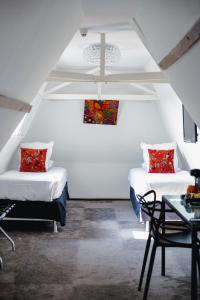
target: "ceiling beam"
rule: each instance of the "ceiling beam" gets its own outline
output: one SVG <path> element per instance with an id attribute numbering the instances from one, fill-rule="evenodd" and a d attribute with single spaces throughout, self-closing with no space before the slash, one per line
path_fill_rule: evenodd
<path id="1" fill-rule="evenodd" d="M 146 87 L 141 84 L 137 83 L 130 83 L 131 86 L 133 86 L 142 91 L 144 91 L 150 94 L 155 94 L 157 93 L 150 88 Z"/>
<path id="2" fill-rule="evenodd" d="M 29 113 L 31 110 L 32 106 L 29 104 L 25 102 L 21 101 L 17 99 L 12 98 L 2 95 L 0 95 L 0 107 L 8 109 L 15 110 L 21 112 Z"/>
<path id="3" fill-rule="evenodd" d="M 172 65 L 179 59 L 193 46 L 200 40 L 200 17 L 195 23 L 193 26 L 187 33 L 179 42 L 169 53 L 168 55 L 163 58 L 159 64 L 160 68 L 164 70 L 166 69 Z"/>
<path id="4" fill-rule="evenodd" d="M 70 82 L 75 82 L 73 81 L 80 82 L 85 82 L 83 81 L 90 82 L 95 81 L 95 76 L 90 74 L 78 73 L 72 72 L 56 71 L 52 71 L 48 77 L 48 80 L 46 81 L 53 81 Z"/>
<path id="5" fill-rule="evenodd" d="M 65 87 L 66 86 L 70 85 L 72 83 L 70 82 L 64 82 L 60 84 L 58 84 L 55 86 L 45 91 L 44 94 L 49 94 L 57 91 Z"/>
<path id="6" fill-rule="evenodd" d="M 102 94 L 101 96 L 101 100 L 119 100 L 146 101 L 151 101 L 158 100 L 158 97 L 155 95 L 146 95 L 148 94 L 142 95 L 138 95 L 132 94 L 134 95 L 126 94 L 119 95 L 113 94 Z M 95 99 L 99 100 L 98 95 L 99 94 L 47 94 L 49 95 L 44 95 L 43 99 L 50 100 L 76 100 Z"/>
<path id="7" fill-rule="evenodd" d="M 143 83 L 168 83 L 169 81 L 167 80 L 162 72 L 142 72 L 140 73 L 125 73 L 115 74 L 104 76 L 105 77 L 104 80 L 108 82 L 124 82 Z"/>
<path id="8" fill-rule="evenodd" d="M 47 94 L 54 93 L 54 92 L 59 90 L 73 83 L 74 82 L 64 82 L 60 84 L 58 84 L 55 86 L 45 91 L 44 94 Z M 94 68 L 86 72 L 86 74 L 94 74 L 99 71 L 99 67 L 95 67 L 97 68 Z"/>
<path id="9" fill-rule="evenodd" d="M 47 80 L 47 81 L 74 82 L 124 82 L 131 83 L 129 82 L 138 83 L 167 83 L 169 82 L 164 76 L 162 72 L 149 72 L 118 74 L 114 74 L 102 76 L 80 73 L 69 72 L 59 71 L 52 71 L 49 76 Z"/>
<path id="10" fill-rule="evenodd" d="M 104 76 L 105 74 L 105 58 L 106 52 L 105 54 L 106 49 L 105 38 L 105 33 L 101 33 L 101 44 L 100 59 L 100 76 Z"/>

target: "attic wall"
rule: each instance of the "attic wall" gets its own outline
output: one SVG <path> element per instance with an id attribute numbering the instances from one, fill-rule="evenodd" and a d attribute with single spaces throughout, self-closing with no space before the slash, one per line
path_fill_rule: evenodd
<path id="1" fill-rule="evenodd" d="M 57 164 L 67 168 L 69 175 L 69 185 L 70 197 L 75 198 L 129 198 L 128 173 L 129 169 L 135 167 L 140 167 L 142 160 L 142 153 L 140 147 L 140 142 L 143 141 L 151 143 L 163 142 L 170 141 L 164 129 L 157 110 L 157 106 L 154 102 L 150 103 L 142 102 L 120 101 L 118 118 L 118 122 L 116 126 L 108 125 L 99 125 L 83 124 L 83 117 L 84 101 L 53 101 L 43 100 L 40 108 L 25 139 L 27 141 L 55 141 L 53 153 L 53 159 Z"/>
<path id="2" fill-rule="evenodd" d="M 200 15 L 200 2 L 197 0 L 190 1 L 186 0 L 164 1 L 150 0 L 148 1 L 142 0 L 137 1 L 136 9 L 133 13 L 133 15 L 139 24 L 141 36 L 147 47 L 155 59 L 158 64 L 182 38 L 193 25 Z M 191 48 L 185 55 L 165 71 L 167 77 L 168 76 L 171 84 L 177 94 L 199 127 L 200 127 L 200 107 L 199 103 L 200 87 L 199 83 L 200 67 L 200 42 L 199 42 Z"/>
<path id="3" fill-rule="evenodd" d="M 180 100 L 177 96 L 173 89 L 168 85 L 164 86 L 155 86 L 157 92 L 159 96 L 160 100 L 158 104 L 163 121 L 171 139 L 172 140 L 177 142 L 181 155 L 183 168 L 188 169 L 196 168 L 200 168 L 200 139 L 199 137 L 197 143 L 185 143 L 183 140 L 183 123 L 182 108 L 182 104 Z"/>
<path id="4" fill-rule="evenodd" d="M 33 1 L 21 0 L 14 1 L 8 0 L 0 2 L 0 67 L 1 71 L 0 82 L 0 94 L 15 98 L 32 104 L 32 102 L 43 82 L 58 60 L 63 50 L 66 46 L 79 26 L 81 19 L 80 0 L 69 1 L 63 0 L 37 0 Z M 11 136 L 17 126 L 24 116 L 24 113 L 0 108 L 0 120 L 1 124 L 0 135 L 0 173 L 6 168 L 12 153 L 17 145 L 20 138 L 12 140 Z"/>

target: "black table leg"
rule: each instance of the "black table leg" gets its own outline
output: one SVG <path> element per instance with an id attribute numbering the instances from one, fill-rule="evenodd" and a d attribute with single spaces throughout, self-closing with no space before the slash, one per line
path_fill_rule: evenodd
<path id="1" fill-rule="evenodd" d="M 164 276 L 165 276 L 165 248 L 163 245 L 161 248 L 161 275 Z M 165 203 L 166 202 L 162 201 L 161 208 L 161 217 L 164 224 L 165 221 Z M 165 235 L 165 230 L 163 227 L 162 232 L 162 234 Z"/>
<path id="2" fill-rule="evenodd" d="M 197 300 L 197 251 L 198 251 L 196 243 L 197 241 L 197 232 L 193 227 L 192 230 L 192 242 L 191 265 L 191 300 Z"/>

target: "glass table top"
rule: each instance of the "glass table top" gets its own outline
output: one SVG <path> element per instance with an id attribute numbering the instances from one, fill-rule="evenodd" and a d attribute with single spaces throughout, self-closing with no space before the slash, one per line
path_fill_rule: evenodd
<path id="1" fill-rule="evenodd" d="M 193 207 L 189 205 L 185 205 L 184 201 L 182 200 L 180 196 L 165 195 L 162 199 L 167 203 L 179 214 L 179 216 L 183 218 L 184 220 L 193 225 L 194 224 L 200 227 L 200 205 L 197 207 L 193 208 Z"/>

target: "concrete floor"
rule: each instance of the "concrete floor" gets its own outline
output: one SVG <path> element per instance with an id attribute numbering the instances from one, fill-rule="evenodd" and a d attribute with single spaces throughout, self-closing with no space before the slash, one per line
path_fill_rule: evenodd
<path id="1" fill-rule="evenodd" d="M 0 272 L 0 300 L 41 300 L 45 299 L 72 300 L 127 300 L 142 299 L 142 292 L 137 291 L 140 272 L 146 240 L 146 235 L 143 225 L 137 223 L 130 201 L 68 201 L 67 223 L 65 227 L 59 227 L 59 233 L 53 233 L 52 224 L 31 222 L 7 222 L 2 225 L 14 239 L 16 243 L 16 252 L 11 252 L 9 243 L 4 239 L 0 237 L 0 254 L 4 260 L 4 270 Z M 149 292 L 149 300 L 156 299 L 169 300 L 190 299 L 190 250 L 167 249 L 166 260 L 166 277 L 160 277 L 160 250 L 157 254 Z"/>

